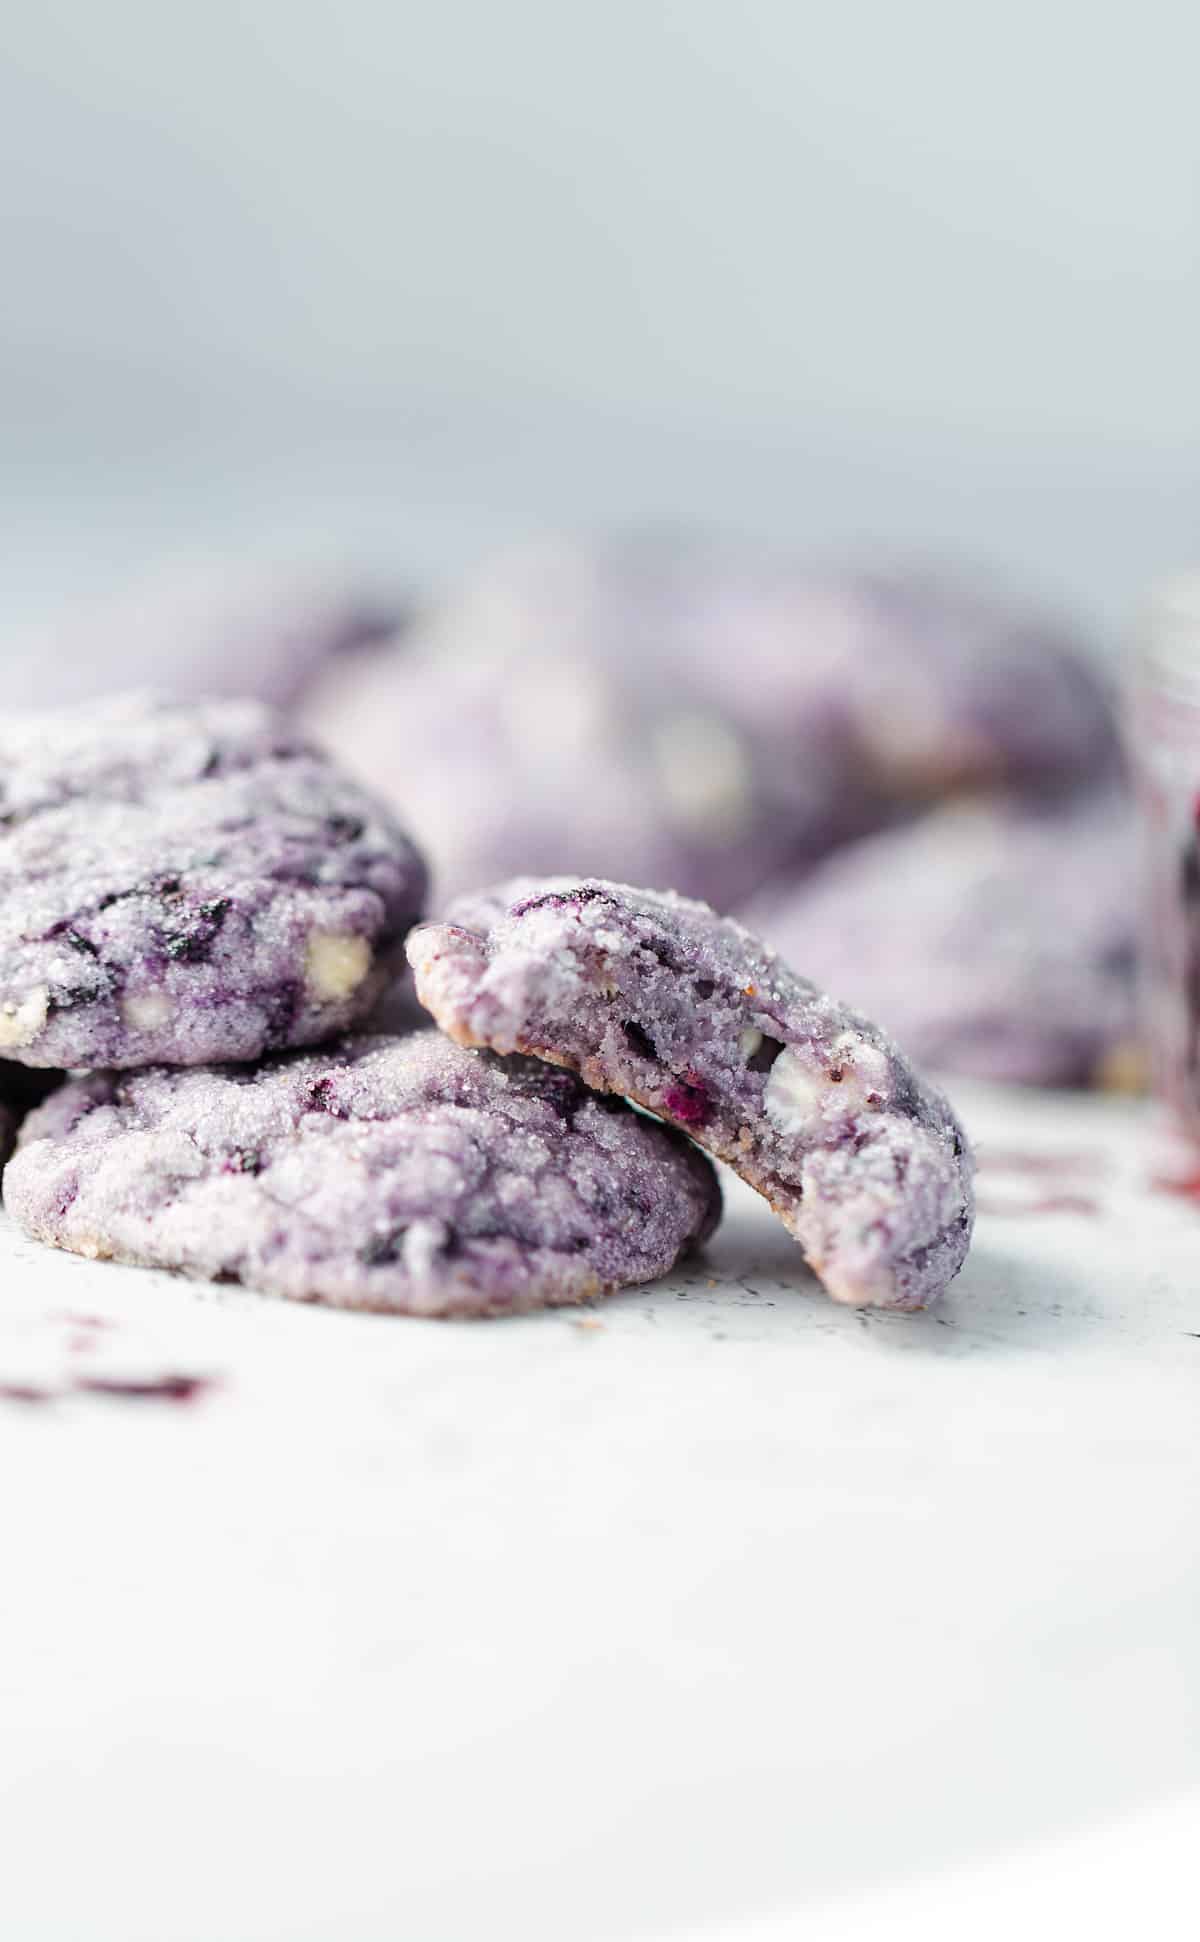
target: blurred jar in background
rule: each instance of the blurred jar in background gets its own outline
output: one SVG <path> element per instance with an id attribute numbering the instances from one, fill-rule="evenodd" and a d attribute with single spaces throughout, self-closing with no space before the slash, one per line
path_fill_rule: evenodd
<path id="1" fill-rule="evenodd" d="M 1153 1088 L 1189 1139 L 1200 1147 L 1200 570 L 1170 581 L 1155 591 L 1143 622 L 1128 695 L 1129 741 L 1141 816 L 1142 878 L 1142 1007 Z"/>

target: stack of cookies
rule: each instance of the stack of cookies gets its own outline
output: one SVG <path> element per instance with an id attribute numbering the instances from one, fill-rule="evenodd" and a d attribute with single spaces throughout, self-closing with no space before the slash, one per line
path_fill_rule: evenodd
<path id="1" fill-rule="evenodd" d="M 269 707 L 255 701 L 180 702 L 131 697 L 0 722 L 0 1093 L 14 1106 L 27 1095 L 13 1068 L 47 1074 L 48 1094 L 26 1117 L 3 1179 L 7 1211 L 39 1240 L 90 1256 L 166 1267 L 309 1301 L 424 1315 L 499 1314 L 578 1299 L 658 1276 L 716 1226 L 721 1196 L 705 1146 L 766 1195 L 835 1299 L 905 1308 L 925 1306 L 962 1265 L 972 1225 L 971 1154 L 951 1107 L 873 1024 L 817 991 L 741 927 L 698 902 L 594 879 L 527 881 L 473 894 L 424 927 L 425 861 L 391 812 Z M 420 999 L 442 1030 L 371 1030 L 407 942 Z"/>

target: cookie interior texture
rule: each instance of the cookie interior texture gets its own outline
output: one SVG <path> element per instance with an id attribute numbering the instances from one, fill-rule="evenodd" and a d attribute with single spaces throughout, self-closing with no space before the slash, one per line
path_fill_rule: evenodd
<path id="1" fill-rule="evenodd" d="M 513 882 L 452 905 L 446 924 L 420 926 L 407 945 L 419 996 L 443 1030 L 462 1044 L 533 1055 L 578 1071 L 590 1086 L 631 1098 L 681 1128 L 729 1163 L 765 1197 L 800 1242 L 813 1269 L 836 1300 L 912 1309 L 933 1300 L 963 1264 L 973 1225 L 972 1157 L 963 1131 L 945 1096 L 921 1078 L 878 1028 L 817 990 L 736 923 L 684 899 L 602 881 Z"/>
<path id="2" fill-rule="evenodd" d="M 429 1030 L 404 1038 L 362 1035 L 258 1065 L 93 1074 L 68 1081 L 26 1120 L 3 1183 L 9 1213 L 36 1238 L 81 1254 L 179 1270 L 305 1301 L 431 1316 L 500 1314 L 570 1302 L 659 1276 L 712 1231 L 720 1214 L 720 1192 L 712 1166 L 687 1141 L 616 1100 L 594 1096 L 574 1076 L 539 1062 L 466 1052 Z"/>
<path id="3" fill-rule="evenodd" d="M 251 701 L 183 704 L 136 695 L 54 714 L 0 715 L 0 1054 L 32 1066 L 89 1067 L 247 1059 L 275 1047 L 315 1042 L 363 1018 L 389 979 L 403 936 L 422 908 L 427 884 L 424 862 L 389 812 L 263 705 Z"/>

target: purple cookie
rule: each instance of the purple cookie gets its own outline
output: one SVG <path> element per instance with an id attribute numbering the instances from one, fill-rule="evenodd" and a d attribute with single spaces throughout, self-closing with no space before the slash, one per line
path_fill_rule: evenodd
<path id="1" fill-rule="evenodd" d="M 419 996 L 443 1030 L 461 1044 L 528 1053 L 578 1071 L 590 1086 L 634 1099 L 704 1144 L 762 1193 L 802 1246 L 811 1267 L 838 1301 L 912 1309 L 931 1302 L 960 1268 L 969 1244 L 973 1217 L 972 1158 L 953 1110 L 874 1025 L 817 991 L 738 924 L 695 902 L 600 881 L 513 882 L 454 905 L 449 922 L 417 929 L 407 945 Z"/>
<path id="2" fill-rule="evenodd" d="M 590 547 L 563 542 L 500 558 L 419 630 L 411 646 L 333 665 L 307 702 L 307 723 L 430 836 L 438 899 L 515 872 L 585 874 L 668 885 L 728 909 L 781 869 L 799 869 L 849 839 L 907 816 L 932 796 L 987 782 L 1034 790 L 1059 789 L 1111 767 L 1116 745 L 1107 697 L 1091 661 L 1045 622 L 977 592 L 923 577 L 816 570 L 758 549 L 640 539 Z"/>
<path id="3" fill-rule="evenodd" d="M 1119 765 L 1118 737 L 1107 687 L 1095 658 L 1053 621 L 966 580 L 913 570 L 804 570 L 784 565 L 720 585 L 694 610 L 689 647 L 692 668 L 726 704 L 744 731 L 780 758 L 786 746 L 836 749 L 836 778 L 862 800 L 859 828 L 879 825 L 932 798 L 985 785 L 1056 795 L 1115 772 Z"/>
<path id="4" fill-rule="evenodd" d="M 67 704 L 144 685 L 181 699 L 248 696 L 283 704 L 291 701 L 324 662 L 394 631 L 398 605 L 336 574 L 232 561 L 197 562 L 164 568 L 116 594 L 7 636 L 2 643 L 6 706 L 40 708 Z"/>
<path id="5" fill-rule="evenodd" d="M 838 853 L 807 878 L 768 890 L 746 911 L 746 920 L 787 956 L 802 957 L 817 978 L 887 1024 L 907 1053 L 920 1064 L 994 1080 L 1056 1085 L 1129 1084 L 1137 1068 L 1134 989 L 1136 897 L 1133 819 L 1127 799 L 1114 791 L 1041 815 L 993 800 L 946 806 L 913 825 L 876 835 Z"/>
<path id="6" fill-rule="evenodd" d="M 258 1057 L 265 1049 L 314 1042 L 361 1020 L 389 980 L 403 936 L 422 909 L 426 884 L 423 861 L 387 811 L 258 702 L 172 704 L 140 696 L 58 713 L 0 718 L 0 1053 L 28 1065 L 72 1067 L 189 1064 Z"/>
<path id="7" fill-rule="evenodd" d="M 4 1180 L 9 1212 L 36 1238 L 81 1254 L 185 1271 L 301 1300 L 430 1316 L 501 1314 L 568 1302 L 653 1279 L 712 1231 L 721 1212 L 717 1178 L 706 1159 L 677 1135 L 541 1063 L 462 1051 L 431 1030 L 405 1038 L 359 1036 L 256 1067 L 95 1074 L 67 1083 L 27 1120 Z"/>
<path id="8" fill-rule="evenodd" d="M 668 882 L 723 902 L 743 897 L 796 852 L 794 817 L 777 815 L 778 800 L 756 762 L 756 750 L 716 702 L 700 697 L 667 657 L 665 640 L 644 641 L 652 602 L 615 578 L 594 580 L 588 555 L 540 557 L 536 578 L 546 610 L 508 613 L 476 591 L 403 644 L 330 667 L 303 704 L 303 724 L 429 836 L 434 885 L 440 900 L 515 869 L 544 873 L 571 870 Z M 815 778 L 816 814 L 824 812 L 825 786 Z"/>

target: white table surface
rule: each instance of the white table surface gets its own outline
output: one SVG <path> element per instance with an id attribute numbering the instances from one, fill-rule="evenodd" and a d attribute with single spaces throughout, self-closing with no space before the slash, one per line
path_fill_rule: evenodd
<path id="1" fill-rule="evenodd" d="M 846 1313 L 817 1295 L 786 1235 L 741 1188 L 708 1257 L 659 1285 L 577 1312 L 460 1326 L 338 1315 L 52 1253 L 1 1227 L 0 1383 L 50 1392 L 48 1401 L 0 1401 L 0 1931 L 15 1942 L 437 1942 L 511 1933 L 530 1942 L 705 1934 L 853 1933 L 855 1907 L 919 1907 L 923 1881 L 968 1907 L 1037 1855 L 1104 1849 L 1150 1814 L 1181 1858 L 1198 1823 L 1200 1675 L 1200 1205 L 1147 1189 L 1154 1154 L 1141 1107 L 955 1088 L 982 1150 L 984 1205 L 971 1262 L 939 1310 L 919 1318 Z M 191 1403 L 122 1399 L 78 1388 L 81 1376 L 138 1380 L 169 1373 L 214 1379 Z M 1030 1154 L 1052 1156 L 1050 1173 L 1013 1166 Z"/>

